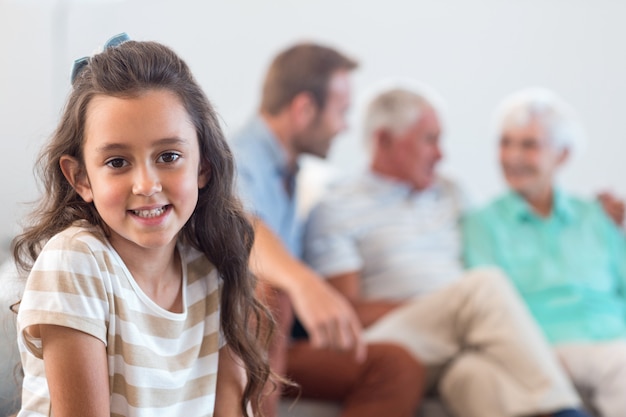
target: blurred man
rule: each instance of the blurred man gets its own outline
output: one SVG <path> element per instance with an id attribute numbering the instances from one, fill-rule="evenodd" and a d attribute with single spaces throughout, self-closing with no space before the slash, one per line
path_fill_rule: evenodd
<path id="1" fill-rule="evenodd" d="M 464 272 L 461 262 L 461 238 L 459 224 L 464 205 L 461 193 L 455 184 L 438 176 L 435 169 L 442 157 L 439 141 L 441 130 L 438 113 L 431 99 L 407 86 L 397 86 L 381 91 L 370 103 L 365 116 L 365 134 L 371 149 L 370 169 L 359 178 L 332 189 L 312 213 L 305 235 L 305 260 L 353 303 L 369 341 L 392 341 L 402 344 L 425 363 L 431 371 L 445 367 L 442 379 L 433 378 L 443 399 L 454 415 L 469 417 L 529 416 L 533 415 L 576 416 L 586 415 L 574 409 L 581 402 L 541 333 L 505 277 L 493 268 Z"/>
<path id="2" fill-rule="evenodd" d="M 299 158 L 303 153 L 325 158 L 334 136 L 346 127 L 345 117 L 350 103 L 350 73 L 357 63 L 334 49 L 314 44 L 298 44 L 283 51 L 272 62 L 265 79 L 259 113 L 231 141 L 237 164 L 240 194 L 254 222 L 256 235 L 251 266 L 261 282 L 262 297 L 267 301 L 279 324 L 279 329 L 270 346 L 270 362 L 275 372 L 285 375 L 301 385 L 303 396 L 340 401 L 344 404 L 342 416 L 411 416 L 421 398 L 423 371 L 417 360 L 400 347 L 383 343 L 364 345 L 359 321 L 353 309 L 343 296 L 331 287 L 299 260 L 301 253 L 301 227 L 296 215 L 296 179 Z M 293 321 L 293 310 L 308 333 L 310 339 L 291 343 L 289 335 Z M 274 392 L 266 402 L 265 415 L 275 416 L 279 392 Z"/>
<path id="3" fill-rule="evenodd" d="M 603 417 L 626 416 L 626 286 L 626 240 L 624 235 L 608 217 L 607 212 L 618 222 L 623 214 L 623 204 L 609 195 L 602 195 L 604 210 L 600 204 L 571 196 L 555 184 L 556 174 L 566 162 L 579 134 L 571 108 L 552 92 L 542 89 L 528 89 L 512 95 L 500 106 L 499 153 L 502 170 L 510 191 L 483 209 L 472 214 L 464 221 L 465 257 L 468 265 L 497 265 L 507 273 L 556 351 L 577 387 L 589 396 L 592 404 Z"/>

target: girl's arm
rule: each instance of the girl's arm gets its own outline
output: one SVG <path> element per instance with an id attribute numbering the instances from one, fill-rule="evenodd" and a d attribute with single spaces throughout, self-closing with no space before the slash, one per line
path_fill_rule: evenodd
<path id="1" fill-rule="evenodd" d="M 51 407 L 55 417 L 110 417 L 110 401 L 108 367 L 105 344 L 95 337 L 74 329 L 53 325 L 38 325 L 42 344 L 44 365 L 51 399 Z"/>
<path id="2" fill-rule="evenodd" d="M 217 380 L 215 410 L 214 411 L 214 417 L 239 417 L 244 416 L 241 407 L 241 401 L 247 378 L 241 359 L 236 356 L 227 345 L 226 345 L 219 350 L 219 359 Z M 248 406 L 248 415 L 252 417 L 252 412 Z"/>

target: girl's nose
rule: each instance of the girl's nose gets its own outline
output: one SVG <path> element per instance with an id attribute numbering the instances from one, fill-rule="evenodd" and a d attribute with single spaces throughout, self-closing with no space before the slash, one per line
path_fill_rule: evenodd
<path id="1" fill-rule="evenodd" d="M 162 191 L 162 187 L 158 175 L 153 170 L 148 167 L 138 169 L 134 179 L 132 190 L 133 194 L 139 195 L 150 196 L 154 194 Z"/>

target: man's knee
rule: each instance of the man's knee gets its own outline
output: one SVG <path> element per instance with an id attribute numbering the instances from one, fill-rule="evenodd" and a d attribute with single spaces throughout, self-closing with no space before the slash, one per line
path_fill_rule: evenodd
<path id="1" fill-rule="evenodd" d="M 494 294 L 499 295 L 510 294 L 514 292 L 514 289 L 509 279 L 502 270 L 494 267 L 482 267 L 469 270 L 464 278 L 465 284 L 471 287 L 472 291 L 487 294 Z"/>
<path id="2" fill-rule="evenodd" d="M 498 388 L 501 383 L 498 370 L 486 359 L 477 353 L 469 352 L 460 356 L 451 364 L 442 377 L 439 384 L 439 393 L 449 409 L 456 415 L 479 416 L 497 416 L 512 415 L 506 410 L 506 406 L 503 402 L 503 395 Z"/>
<path id="3" fill-rule="evenodd" d="M 451 363 L 439 382 L 439 390 L 443 398 L 449 401 L 451 396 L 456 397 L 471 397 L 478 393 L 484 396 L 494 392 L 498 384 L 498 371 L 492 367 L 489 361 L 481 357 L 479 354 L 469 352 L 459 356 Z"/>
<path id="4" fill-rule="evenodd" d="M 423 364 L 405 349 L 397 345 L 384 343 L 379 344 L 377 343 L 368 345 L 368 371 L 372 376 L 398 388 L 410 388 L 411 391 L 421 393 L 423 389 L 426 375 L 426 370 Z"/>

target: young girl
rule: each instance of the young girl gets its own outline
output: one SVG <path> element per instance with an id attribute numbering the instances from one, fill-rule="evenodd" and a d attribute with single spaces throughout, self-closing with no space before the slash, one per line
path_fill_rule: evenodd
<path id="1" fill-rule="evenodd" d="M 266 312 L 254 298 L 253 280 L 247 269 L 253 234 L 232 191 L 233 161 L 214 111 L 186 64 L 170 49 L 155 42 L 121 42 L 119 38 L 98 55 L 77 62 L 72 75 L 73 87 L 56 133 L 40 156 L 38 167 L 46 192 L 25 231 L 15 240 L 15 257 L 20 265 L 30 271 L 18 316 L 18 338 L 25 375 L 20 416 L 246 416 L 257 408 L 269 371 L 263 351 L 257 344 L 260 323 L 267 319 Z"/>

